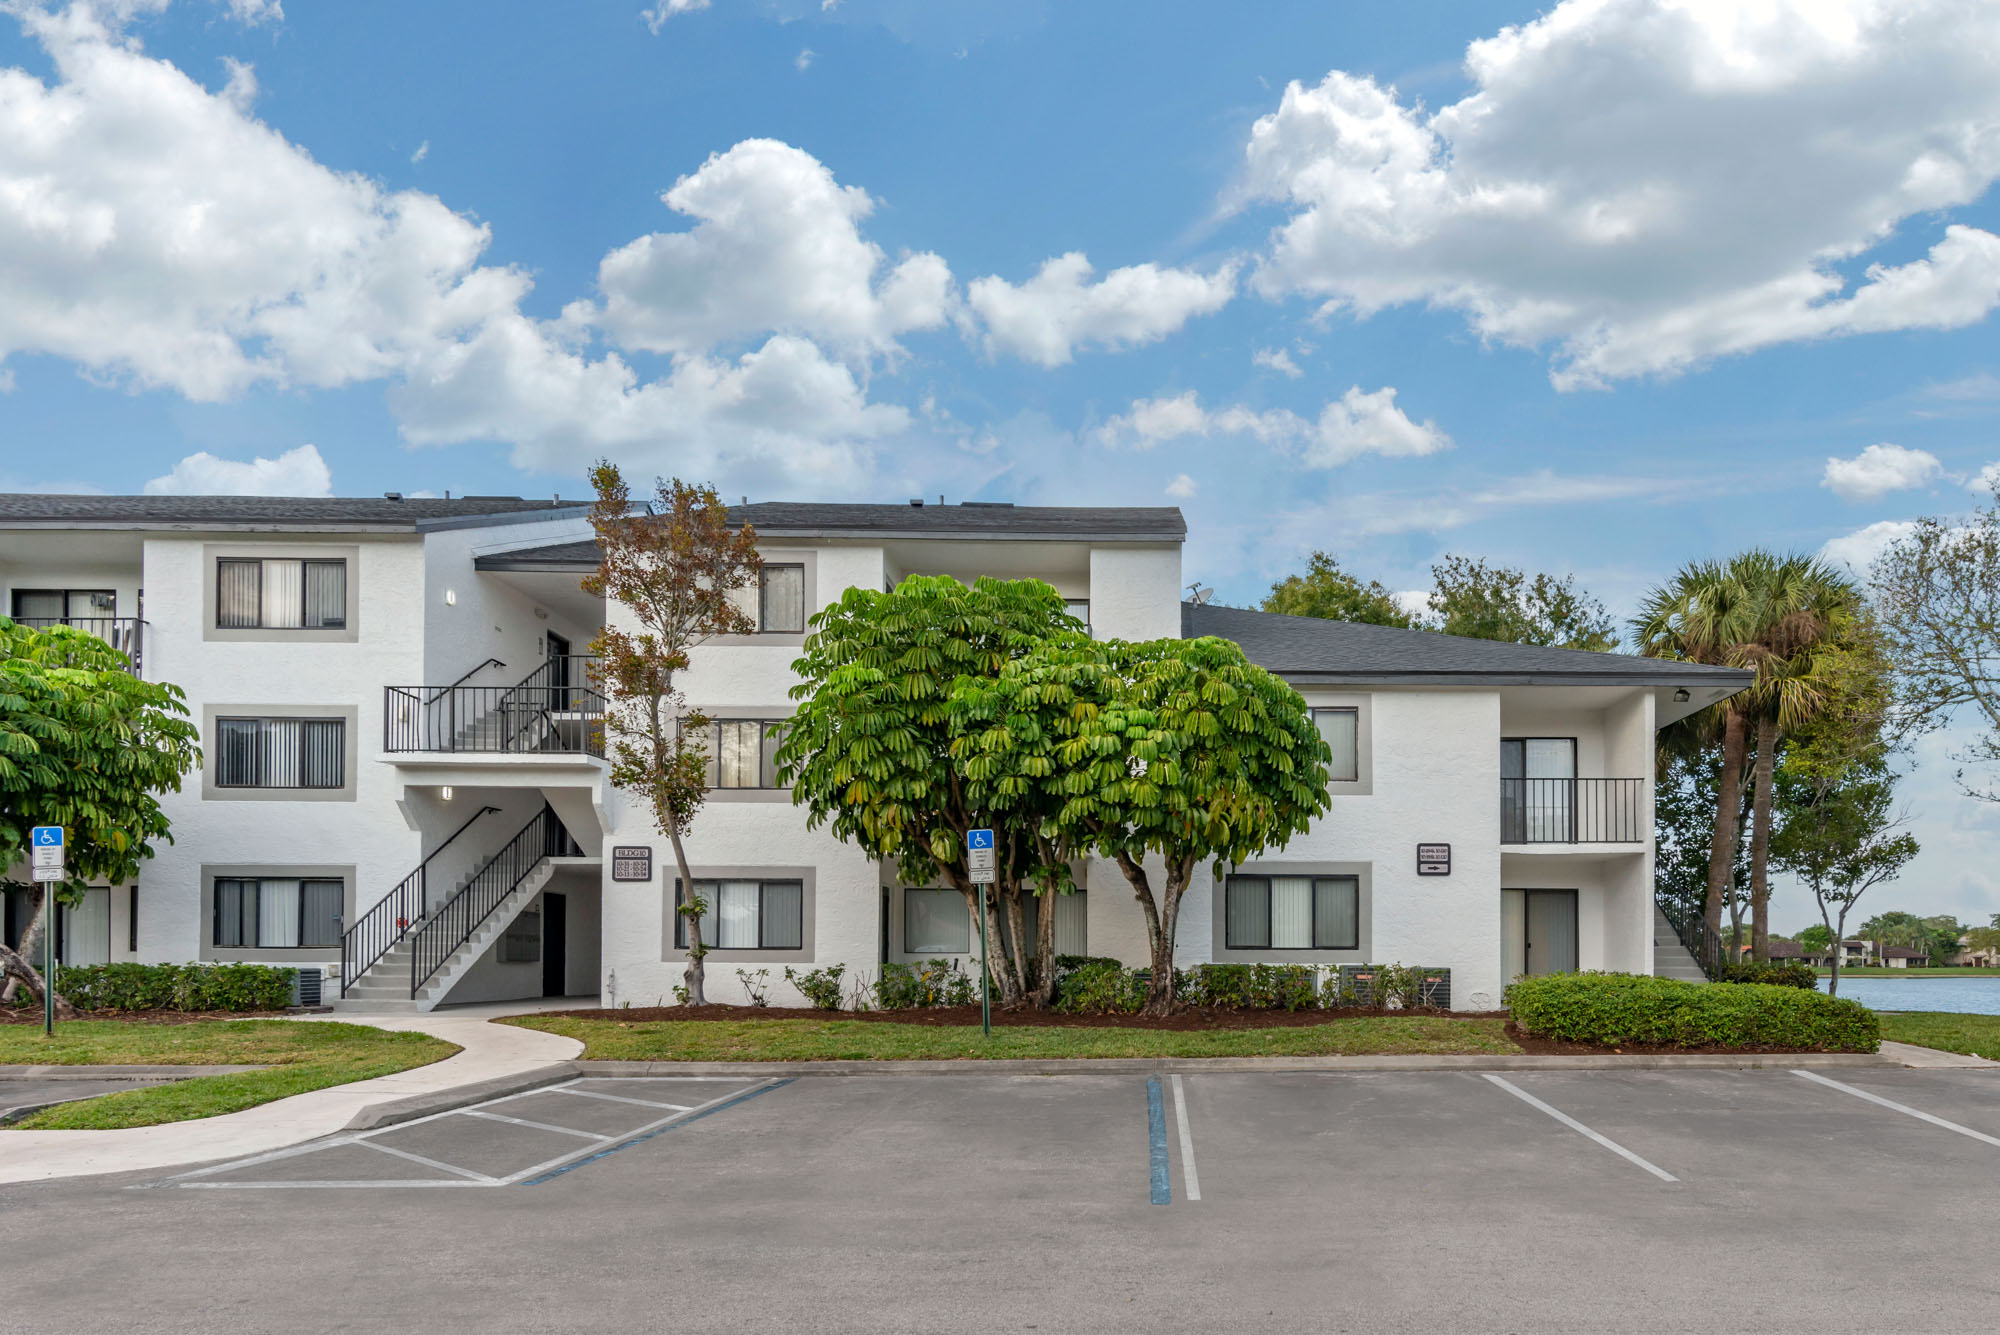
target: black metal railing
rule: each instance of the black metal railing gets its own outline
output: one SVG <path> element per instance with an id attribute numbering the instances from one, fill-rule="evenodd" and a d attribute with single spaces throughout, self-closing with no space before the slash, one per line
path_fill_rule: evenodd
<path id="1" fill-rule="evenodd" d="M 603 755 L 604 697 L 589 682 L 590 656 L 576 655 L 549 658 L 525 679 L 510 686 L 385 687 L 384 747 L 387 752 L 425 751 L 492 753 L 543 752 Z"/>
<path id="2" fill-rule="evenodd" d="M 1501 843 L 1506 844 L 1584 843 L 1620 843 L 1645 842 L 1650 833 L 1645 816 L 1645 779 L 1542 779 L 1502 778 L 1501 783 Z"/>
<path id="3" fill-rule="evenodd" d="M 126 657 L 133 675 L 140 675 L 142 668 L 143 621 L 138 618 L 124 617 L 15 617 L 16 624 L 35 629 L 44 629 L 56 626 L 66 626 L 84 631 L 106 641 Z"/>
<path id="4" fill-rule="evenodd" d="M 1720 965 L 1728 959 L 1728 951 L 1722 936 L 1709 926 L 1698 907 L 1691 906 L 1684 901 L 1656 894 L 1656 904 L 1683 946 L 1693 958 L 1706 977 L 1713 979 Z"/>
<path id="5" fill-rule="evenodd" d="M 341 993 L 344 998 L 349 987 L 425 918 L 428 911 L 428 868 L 439 854 L 484 815 L 497 813 L 500 808 L 485 805 L 425 857 L 418 867 L 385 897 L 363 915 L 342 936 Z"/>
<path id="6" fill-rule="evenodd" d="M 578 856 L 582 853 L 551 808 L 546 806 L 505 846 L 477 870 L 463 888 L 425 920 L 412 937 L 410 995 L 412 999 L 462 945 L 469 941 L 497 908 L 547 857 Z"/>

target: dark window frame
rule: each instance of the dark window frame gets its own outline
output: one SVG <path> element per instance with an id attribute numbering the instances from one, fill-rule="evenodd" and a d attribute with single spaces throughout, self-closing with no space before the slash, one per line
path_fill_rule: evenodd
<path id="1" fill-rule="evenodd" d="M 1322 714 L 1346 714 L 1354 717 L 1354 762 L 1352 776 L 1331 775 L 1329 782 L 1356 783 L 1361 781 L 1360 708 L 1357 704 L 1340 706 L 1315 706 L 1310 708 L 1309 714 L 1313 721 L 1316 733 L 1318 733 L 1318 716 Z"/>
<path id="2" fill-rule="evenodd" d="M 805 603 L 805 564 L 801 562 L 764 563 L 759 573 L 757 634 L 804 634 L 807 615 Z M 791 570 L 799 572 L 799 622 L 797 626 L 775 627 L 770 624 L 769 575 L 772 570 Z"/>
<path id="3" fill-rule="evenodd" d="M 918 949 L 912 946 L 909 919 L 912 893 L 957 895 L 960 906 L 965 907 L 962 893 L 950 887 L 917 886 L 904 888 L 902 896 L 903 912 L 903 953 L 907 955 L 934 955 L 941 956 L 969 954 L 972 950 L 974 914 L 968 909 L 966 913 L 966 946 L 955 949 Z"/>
<path id="4" fill-rule="evenodd" d="M 1224 948 L 1230 950 L 1303 951 L 1360 950 L 1361 929 L 1360 877 L 1352 873 L 1303 873 L 1313 882 L 1313 901 L 1310 918 L 1314 938 L 1309 946 L 1279 947 L 1270 944 L 1270 897 L 1273 874 L 1269 873 L 1231 874 L 1224 880 Z M 1352 892 L 1354 904 L 1354 937 L 1349 943 L 1321 942 L 1319 935 L 1319 899 L 1323 886 L 1336 882 Z M 1265 895 L 1264 938 L 1262 942 L 1243 942 L 1238 938 L 1233 909 L 1235 898 L 1233 891 L 1238 883 L 1262 883 Z"/>
<path id="5" fill-rule="evenodd" d="M 217 557 L 215 564 L 215 630 L 307 631 L 347 630 L 347 606 L 350 595 L 349 563 L 347 557 Z M 280 561 L 300 565 L 301 624 L 293 626 L 267 624 L 262 582 L 263 566 Z M 223 581 L 226 566 L 251 566 L 256 572 L 256 621 L 225 621 L 224 614 L 226 600 Z M 339 616 L 328 620 L 323 609 L 319 620 L 315 622 L 307 615 L 308 569 L 315 566 L 335 566 L 341 570 Z"/>
<path id="6" fill-rule="evenodd" d="M 346 878 L 319 876 L 294 877 L 272 876 L 250 877 L 217 875 L 211 878 L 211 947 L 217 949 L 244 950 L 323 950 L 340 948 L 345 915 Z M 258 920 L 255 912 L 246 916 L 244 905 L 260 903 L 263 882 L 273 880 L 297 880 L 299 898 L 298 920 L 300 941 L 290 946 L 264 946 L 257 943 Z M 307 887 L 333 885 L 337 907 L 330 940 L 308 942 L 304 939 L 308 920 L 306 915 Z M 236 910 L 235 934 L 239 941 L 232 943 L 223 941 L 224 899 L 222 888 L 226 882 L 239 886 Z"/>
<path id="7" fill-rule="evenodd" d="M 302 791 L 341 791 L 347 787 L 346 719 L 340 716 L 260 715 L 252 716 L 232 715 L 216 717 L 215 760 L 215 787 L 237 790 Z M 332 725 L 339 738 L 332 749 L 335 764 L 334 783 L 275 784 L 263 781 L 265 777 L 260 771 L 251 781 L 233 781 L 225 777 L 226 755 L 222 740 L 227 725 L 248 723 L 262 725 L 295 721 L 301 724 L 300 751 L 300 779 L 306 778 L 306 725 Z M 253 753 L 253 763 L 261 769 L 263 749 L 260 737 Z"/>
<path id="8" fill-rule="evenodd" d="M 767 951 L 794 951 L 803 949 L 803 944 L 781 945 L 770 944 L 767 929 L 769 892 L 773 886 L 796 887 L 799 909 L 797 928 L 792 934 L 798 944 L 805 941 L 805 881 L 798 877 L 725 877 L 694 877 L 696 887 L 717 886 L 724 880 L 756 881 L 758 888 L 758 946 L 722 948 L 704 938 L 703 947 L 711 953 L 735 953 L 744 954 Z M 678 911 L 687 901 L 683 880 L 675 877 L 675 947 L 681 950 L 688 950 L 687 919 Z M 711 910 L 716 908 L 715 900 L 710 898 Z"/>
<path id="9" fill-rule="evenodd" d="M 52 620 L 62 624 L 84 621 L 105 621 L 118 620 L 116 589 L 92 588 L 35 588 L 17 587 L 10 591 L 9 607 L 11 619 L 19 621 L 26 615 L 21 610 L 21 601 L 24 597 L 58 597 L 63 600 L 64 610 L 59 616 L 52 618 L 29 617 L 33 620 Z M 111 607 L 107 610 L 94 609 L 86 615 L 76 615 L 69 612 L 69 599 L 80 595 L 89 597 L 104 596 L 111 600 Z"/>
<path id="10" fill-rule="evenodd" d="M 785 787 L 778 782 L 774 752 L 782 737 L 772 738 L 772 729 L 780 732 L 792 722 L 790 718 L 719 718 L 710 716 L 705 732 L 704 743 L 708 750 L 707 771 L 710 776 L 709 791 L 734 792 L 783 791 Z M 754 784 L 721 784 L 721 730 L 723 726 L 741 726 L 758 725 L 758 782 Z"/>

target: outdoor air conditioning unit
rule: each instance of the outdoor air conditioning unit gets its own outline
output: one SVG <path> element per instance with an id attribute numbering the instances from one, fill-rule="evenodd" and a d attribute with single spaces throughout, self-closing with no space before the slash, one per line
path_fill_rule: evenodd
<path id="1" fill-rule="evenodd" d="M 295 970 L 292 1005 L 303 1007 L 317 1007 L 322 1005 L 324 973 L 319 968 Z"/>

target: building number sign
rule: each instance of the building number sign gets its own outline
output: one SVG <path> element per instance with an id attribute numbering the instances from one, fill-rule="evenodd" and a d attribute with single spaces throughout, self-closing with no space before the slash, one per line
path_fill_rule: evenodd
<path id="1" fill-rule="evenodd" d="M 1451 846 L 1447 843 L 1422 843 L 1417 846 L 1417 871 L 1420 876 L 1449 876 L 1451 869 Z"/>
<path id="2" fill-rule="evenodd" d="M 615 846 L 613 850 L 612 869 L 612 879 L 616 882 L 649 882 L 652 878 L 652 848 L 648 846 Z"/>

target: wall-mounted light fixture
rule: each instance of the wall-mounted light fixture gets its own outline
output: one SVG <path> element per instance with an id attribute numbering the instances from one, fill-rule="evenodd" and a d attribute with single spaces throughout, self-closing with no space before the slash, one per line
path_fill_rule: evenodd
<path id="1" fill-rule="evenodd" d="M 1685 687 L 1676 689 L 1673 698 L 1676 703 L 1687 703 L 1691 699 L 1689 690 Z"/>
<path id="2" fill-rule="evenodd" d="M 449 802 L 453 799 L 454 791 L 452 785 L 443 785 L 440 789 L 440 794 L 441 800 Z"/>
<path id="3" fill-rule="evenodd" d="M 456 601 L 455 589 L 446 589 L 444 596 L 445 605 L 455 605 Z"/>

